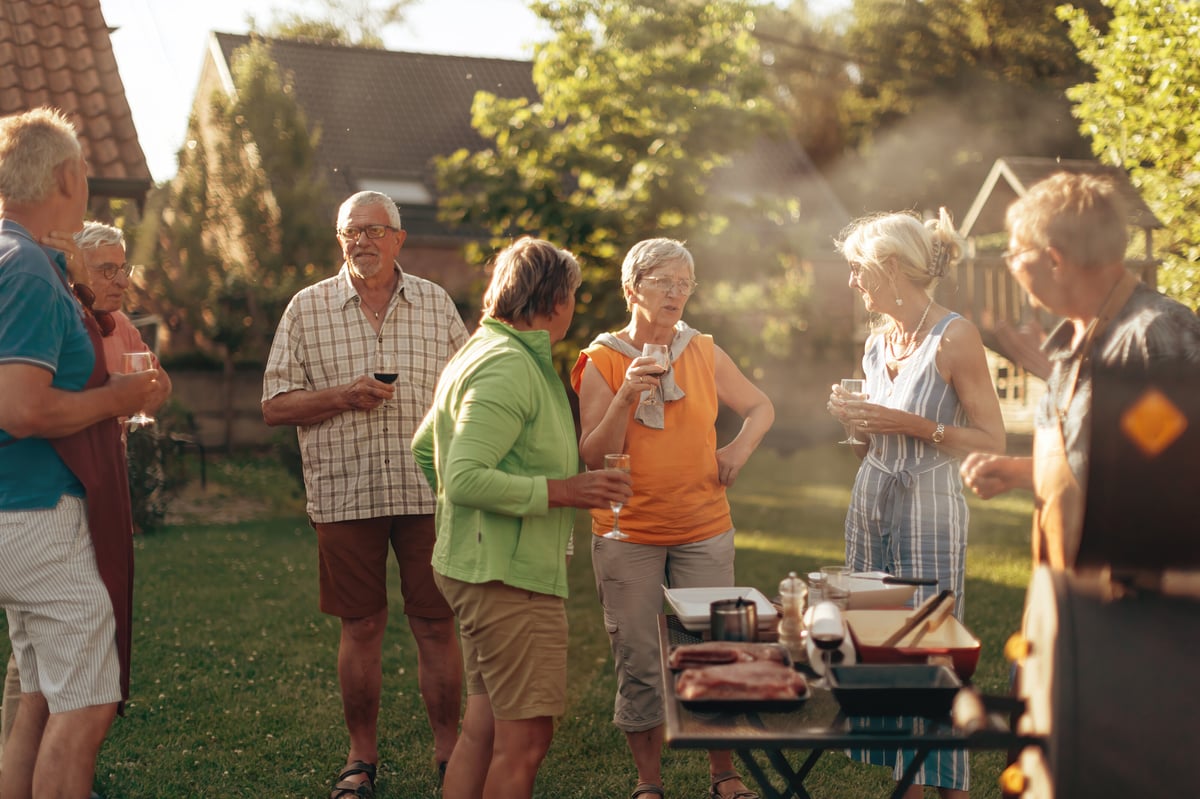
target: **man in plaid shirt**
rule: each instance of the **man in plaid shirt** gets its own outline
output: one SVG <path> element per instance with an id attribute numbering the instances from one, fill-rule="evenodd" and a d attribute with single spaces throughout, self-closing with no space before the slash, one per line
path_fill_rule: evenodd
<path id="1" fill-rule="evenodd" d="M 382 643 L 388 612 L 386 585 L 389 544 L 398 559 L 405 613 L 418 648 L 419 685 L 434 734 L 434 758 L 443 770 L 456 742 L 463 668 L 451 611 L 435 585 L 430 563 L 434 541 L 434 496 L 409 451 L 412 436 L 429 407 L 441 369 L 469 335 L 448 293 L 432 282 L 403 273 L 396 259 L 406 237 L 395 202 L 385 195 L 365 190 L 348 198 L 339 209 L 336 232 L 346 260 L 337 275 L 300 291 L 287 306 L 276 332 L 264 378 L 263 415 L 267 424 L 297 426 L 310 516 L 318 537 L 321 611 L 341 618 L 338 669 L 350 746 L 346 765 L 335 781 L 331 797 L 372 797 L 378 753 L 377 724 L 382 678 Z"/>

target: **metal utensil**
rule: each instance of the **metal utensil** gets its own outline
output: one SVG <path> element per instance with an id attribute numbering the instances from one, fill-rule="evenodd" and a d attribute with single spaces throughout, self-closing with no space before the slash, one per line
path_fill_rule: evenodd
<path id="1" fill-rule="evenodd" d="M 893 647 L 902 639 L 911 633 L 933 613 L 941 603 L 954 594 L 951 590 L 947 589 L 923 602 L 913 614 L 909 616 L 899 629 L 882 642 L 881 647 Z"/>
<path id="2" fill-rule="evenodd" d="M 850 576 L 855 579 L 866 580 L 876 580 L 881 582 L 886 585 L 923 586 L 933 586 L 938 584 L 937 578 L 902 577 L 891 575 L 853 574 Z"/>

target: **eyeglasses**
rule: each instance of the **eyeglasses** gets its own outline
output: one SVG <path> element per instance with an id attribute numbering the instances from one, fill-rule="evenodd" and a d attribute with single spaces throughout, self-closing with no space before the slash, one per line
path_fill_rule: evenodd
<path id="1" fill-rule="evenodd" d="M 680 280 L 664 277 L 648 276 L 640 279 L 639 284 L 649 289 L 665 293 L 673 292 L 683 296 L 689 296 L 696 290 L 698 283 L 693 279 Z"/>
<path id="2" fill-rule="evenodd" d="M 865 267 L 865 265 L 859 262 L 849 262 L 848 264 L 851 275 L 855 278 L 859 277 Z"/>
<path id="3" fill-rule="evenodd" d="M 369 225 L 361 228 L 357 227 L 348 227 L 337 229 L 337 235 L 344 240 L 349 241 L 357 241 L 360 236 L 365 233 L 368 239 L 379 239 L 386 235 L 389 231 L 395 231 L 399 229 L 389 225 Z"/>
<path id="4" fill-rule="evenodd" d="M 1023 249 L 1012 251 L 1005 251 L 1001 253 L 1001 257 L 1004 261 L 1007 267 L 1011 268 L 1015 259 L 1021 255 L 1029 252 L 1046 250 L 1046 247 L 1028 247 Z"/>
<path id="5" fill-rule="evenodd" d="M 105 280 L 114 280 L 118 273 L 123 273 L 127 278 L 131 278 L 137 269 L 137 265 L 131 264 L 120 265 L 110 262 L 88 267 L 100 273 Z"/>

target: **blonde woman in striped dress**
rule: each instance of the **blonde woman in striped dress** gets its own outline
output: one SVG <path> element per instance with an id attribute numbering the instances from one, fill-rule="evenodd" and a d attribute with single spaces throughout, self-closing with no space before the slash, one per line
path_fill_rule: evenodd
<path id="1" fill-rule="evenodd" d="M 914 604 L 945 588 L 955 592 L 955 615 L 962 619 L 968 513 L 959 472 L 959 459 L 972 451 L 1004 452 L 1006 434 L 979 331 L 966 319 L 933 301 L 932 287 L 961 256 L 962 245 L 944 208 L 938 218 L 924 222 L 910 213 L 877 214 L 852 223 L 837 242 L 850 267 L 849 286 L 861 294 L 866 309 L 877 317 L 876 327 L 867 342 L 862 363 L 866 397 L 851 395 L 834 385 L 828 408 L 864 445 L 853 445 L 861 462 L 845 524 L 847 565 L 856 571 L 881 570 L 903 577 L 935 578 L 938 585 L 918 588 Z M 921 797 L 924 784 L 937 787 L 943 799 L 968 796 L 969 774 L 966 751 L 932 752 L 918 773 L 906 799 Z M 908 750 L 874 750 L 860 753 L 868 762 L 893 766 L 898 780 L 913 753 Z"/>

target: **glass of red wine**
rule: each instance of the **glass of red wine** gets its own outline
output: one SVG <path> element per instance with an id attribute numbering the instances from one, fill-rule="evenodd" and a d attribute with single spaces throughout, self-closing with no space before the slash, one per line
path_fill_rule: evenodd
<path id="1" fill-rule="evenodd" d="M 398 362 L 394 353 L 378 353 L 376 360 L 375 369 L 373 373 L 374 378 L 379 381 L 388 384 L 392 384 L 398 379 Z M 385 401 L 382 407 L 387 407 L 389 402 Z"/>
<path id="2" fill-rule="evenodd" d="M 398 365 L 394 354 L 382 353 L 377 358 L 376 366 L 373 375 L 375 379 L 387 384 L 391 384 L 395 382 L 398 376 Z"/>

